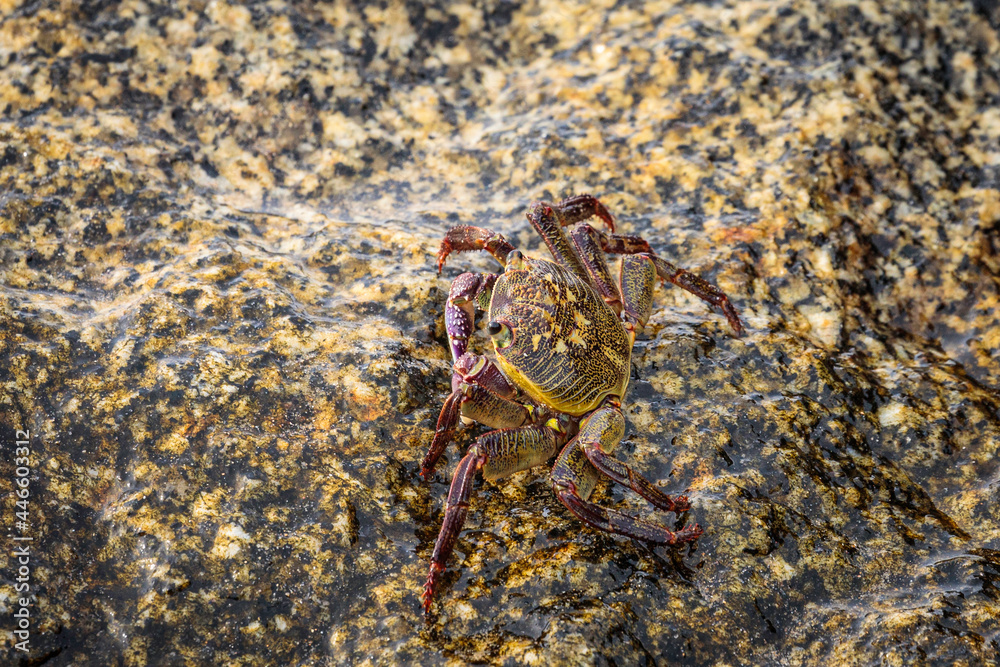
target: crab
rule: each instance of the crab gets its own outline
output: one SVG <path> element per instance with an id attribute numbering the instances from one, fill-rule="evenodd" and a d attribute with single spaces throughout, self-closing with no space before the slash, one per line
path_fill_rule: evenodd
<path id="1" fill-rule="evenodd" d="M 573 515 L 592 528 L 656 544 L 679 545 L 697 539 L 703 531 L 696 523 L 674 530 L 591 503 L 589 497 L 602 476 L 633 490 L 659 510 L 680 514 L 691 508 L 686 496 L 671 497 L 612 454 L 626 431 L 622 403 L 630 378 L 632 346 L 650 316 L 655 278 L 677 285 L 720 309 L 738 337 L 744 331 L 739 315 L 726 294 L 707 281 L 657 256 L 642 237 L 615 234 L 614 218 L 596 197 L 580 194 L 557 203 L 532 203 L 526 217 L 543 239 L 555 261 L 528 258 L 494 230 L 462 225 L 448 230 L 437 256 L 438 274 L 451 252 L 486 250 L 505 268 L 501 274 L 462 273 L 452 283 L 445 311 L 445 320 L 453 361 L 452 391 L 443 404 L 431 445 L 421 465 L 421 475 L 426 481 L 461 422 L 478 422 L 493 429 L 476 438 L 455 470 L 421 599 L 425 613 L 429 613 L 437 584 L 464 524 L 477 472 L 492 481 L 544 463 L 557 456 L 549 477 L 556 496 Z M 468 351 L 477 309 L 486 313 L 495 360 Z M 619 280 L 613 279 L 604 254 L 622 255 Z M 597 217 L 609 229 L 607 234 L 585 221 Z"/>

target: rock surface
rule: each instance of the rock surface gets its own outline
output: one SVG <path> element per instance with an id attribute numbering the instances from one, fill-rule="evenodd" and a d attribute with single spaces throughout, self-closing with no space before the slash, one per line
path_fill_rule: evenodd
<path id="1" fill-rule="evenodd" d="M 31 431 L 32 634 L 30 655 L 16 651 L 12 633 L 14 557 L 2 550 L 3 660 L 50 664 L 766 664 L 997 665 L 1000 625 L 1000 11 L 986 2 L 899 2 L 411 3 L 37 2 L 0 5 L 0 394 L 3 489 L 14 479 L 14 429 Z M 529 202 L 583 192 L 601 196 L 627 233 L 643 234 L 660 254 L 714 281 L 734 299 L 751 332 L 734 340 L 721 317 L 676 288 L 659 290 L 650 324 L 635 349 L 624 457 L 670 492 L 688 491 L 705 535 L 689 550 L 655 548 L 585 529 L 554 499 L 543 468 L 481 484 L 431 618 L 424 622 L 418 600 L 458 448 L 452 447 L 431 484 L 416 475 L 450 379 L 442 312 L 450 278 L 469 268 L 491 270 L 489 257 L 455 256 L 438 278 L 432 260 L 442 233 L 453 224 L 492 226 L 530 253 L 542 253 L 523 216 Z M 595 498 L 631 514 L 649 514 L 641 498 L 604 485 Z M 16 497 L 4 494 L 3 519 L 10 526 Z"/>

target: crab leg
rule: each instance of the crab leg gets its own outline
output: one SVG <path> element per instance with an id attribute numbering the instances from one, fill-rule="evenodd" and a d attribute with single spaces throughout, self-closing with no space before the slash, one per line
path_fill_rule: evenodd
<path id="1" fill-rule="evenodd" d="M 437 462 L 449 443 L 453 438 L 461 413 L 461 402 L 464 397 L 463 391 L 459 387 L 447 397 L 440 412 L 432 442 L 421 464 L 420 476 L 426 480 L 432 475 Z"/>
<path id="2" fill-rule="evenodd" d="M 731 327 L 738 336 L 742 336 L 744 331 L 743 325 L 735 308 L 730 301 L 727 295 L 714 285 L 685 269 L 677 267 L 671 263 L 655 255 L 650 254 L 638 255 L 645 257 L 654 264 L 657 275 L 663 280 L 668 281 L 684 289 L 705 301 L 719 308 L 726 317 Z"/>
<path id="3" fill-rule="evenodd" d="M 743 334 L 744 328 L 736 310 L 725 293 L 704 279 L 659 257 L 653 253 L 647 241 L 637 236 L 606 234 L 594 228 L 588 230 L 573 231 L 574 242 L 578 243 L 581 256 L 585 258 L 595 255 L 597 251 L 595 246 L 599 241 L 601 249 L 607 253 L 633 255 L 649 262 L 661 280 L 668 281 L 684 289 L 705 301 L 719 308 L 726 317 L 731 327 L 738 336 Z M 622 271 L 622 282 L 632 277 L 626 275 L 626 266 L 623 262 Z M 645 282 L 645 269 L 637 271 L 642 278 L 635 286 Z M 629 272 L 635 272 L 635 263 L 630 263 Z"/>
<path id="4" fill-rule="evenodd" d="M 622 296 L 624 313 L 622 316 L 623 322 L 630 339 L 633 343 L 638 330 L 642 329 L 648 321 L 652 307 L 652 300 L 656 276 L 655 266 L 644 257 L 633 255 L 626 255 L 622 257 L 619 283 Z"/>
<path id="5" fill-rule="evenodd" d="M 697 524 L 686 526 L 679 531 L 671 531 L 661 525 L 641 520 L 587 501 L 601 473 L 630 488 L 656 506 L 667 511 L 682 512 L 690 508 L 685 496 L 672 499 L 610 454 L 624 433 L 624 419 L 618 406 L 610 405 L 599 409 L 585 421 L 578 435 L 563 448 L 551 473 L 551 478 L 556 495 L 570 511 L 587 524 L 597 529 L 650 542 L 672 545 L 694 540 L 703 532 Z"/>
<path id="6" fill-rule="evenodd" d="M 598 530 L 658 544 L 674 545 L 692 541 L 698 538 L 704 532 L 697 524 L 684 526 L 681 530 L 674 532 L 660 525 L 647 522 L 595 504 L 581 498 L 570 480 L 554 486 L 558 497 L 569 510 L 583 522 Z"/>
<path id="7" fill-rule="evenodd" d="M 447 257 L 453 252 L 461 252 L 477 250 L 486 250 L 502 265 L 506 265 L 507 254 L 515 248 L 500 234 L 491 230 L 472 226 L 458 226 L 449 230 L 442 242 L 437 257 L 438 274 L 440 273 Z"/>
<path id="8" fill-rule="evenodd" d="M 595 197 L 589 194 L 583 194 L 567 198 L 553 206 L 563 226 L 567 226 L 596 216 L 604 222 L 611 232 L 615 232 L 615 222 L 613 217 L 604 205 Z"/>
<path id="9" fill-rule="evenodd" d="M 648 242 L 640 236 L 630 235 L 606 234 L 595 229 L 597 233 L 602 250 L 609 254 L 634 254 L 643 252 L 652 254 L 652 250 Z"/>
<path id="10" fill-rule="evenodd" d="M 599 471 L 616 482 L 631 489 L 658 508 L 666 511 L 678 513 L 686 511 L 691 508 L 686 497 L 680 496 L 675 499 L 665 494 L 625 463 L 615 458 L 611 454 L 624 435 L 625 427 L 625 419 L 619 407 L 608 404 L 591 414 L 581 428 L 577 441 L 580 448 L 591 464 Z"/>
<path id="11" fill-rule="evenodd" d="M 558 263 L 589 283 L 591 280 L 580 259 L 573 250 L 562 229 L 562 224 L 559 216 L 551 205 L 543 202 L 532 204 L 527 215 L 528 220 L 542 237 L 552 256 Z"/>
<path id="12" fill-rule="evenodd" d="M 451 485 L 445 511 L 445 515 L 433 552 L 427 580 L 421 597 L 425 613 L 429 612 L 439 574 L 444 571 L 446 562 L 464 525 L 476 473 L 481 470 L 485 479 L 497 479 L 545 462 L 556 450 L 561 443 L 561 434 L 548 426 L 527 426 L 519 428 L 492 431 L 479 437 L 457 466 Z"/>
<path id="13" fill-rule="evenodd" d="M 439 415 L 434 437 L 421 465 L 421 476 L 426 480 L 432 474 L 438 460 L 452 438 L 462 416 L 494 428 L 505 428 L 521 426 L 534 415 L 534 406 L 526 406 L 510 399 L 515 393 L 499 371 L 487 358 L 466 353 L 454 366 L 455 372 L 454 377 L 459 378 L 458 386 L 446 399 Z"/>
<path id="14" fill-rule="evenodd" d="M 614 218 L 600 201 L 591 195 L 585 194 L 567 198 L 557 204 L 546 202 L 536 202 L 531 205 L 527 217 L 531 224 L 542 237 L 551 254 L 557 262 L 588 282 L 593 281 L 581 262 L 581 258 L 576 253 L 561 228 L 597 216 L 613 232 L 615 228 Z"/>
<path id="15" fill-rule="evenodd" d="M 611 275 L 604 253 L 601 248 L 600 240 L 604 235 L 586 223 L 581 223 L 574 226 L 570 232 L 570 238 L 574 247 L 576 256 L 580 259 L 589 276 L 590 281 L 603 299 L 615 312 L 620 314 L 622 309 L 622 299 L 619 289 Z"/>

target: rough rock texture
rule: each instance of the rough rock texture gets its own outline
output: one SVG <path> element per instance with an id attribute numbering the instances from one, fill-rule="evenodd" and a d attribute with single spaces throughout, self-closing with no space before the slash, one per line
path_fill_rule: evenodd
<path id="1" fill-rule="evenodd" d="M 987 2 L 759 2 L 403 3 L 45 2 L 0 1 L 0 486 L 12 484 L 14 429 L 30 429 L 33 624 L 29 660 L 51 664 L 370 664 L 476 662 L 495 664 L 997 664 L 1000 631 L 1000 11 Z M 457 223 L 493 226 L 530 253 L 541 252 L 522 215 L 530 201 L 589 191 L 603 198 L 627 232 L 643 234 L 661 254 L 719 284 L 741 309 L 751 333 L 734 340 L 721 317 L 676 288 L 658 291 L 649 328 L 636 346 L 622 455 L 672 493 L 688 489 L 705 534 L 691 550 L 655 548 L 584 529 L 553 497 L 543 468 L 480 487 L 430 621 L 420 615 L 418 599 L 458 448 L 430 484 L 416 474 L 450 379 L 442 316 L 449 280 L 465 268 L 491 269 L 489 257 L 455 256 L 438 278 L 432 259 L 445 228 Z M 12 637 L 14 557 L 0 552 L 0 661 L 24 660 Z M 599 501 L 637 515 L 651 512 L 641 499 L 607 484 L 594 493 Z M 3 521 L 11 526 L 15 497 L 3 495 Z"/>

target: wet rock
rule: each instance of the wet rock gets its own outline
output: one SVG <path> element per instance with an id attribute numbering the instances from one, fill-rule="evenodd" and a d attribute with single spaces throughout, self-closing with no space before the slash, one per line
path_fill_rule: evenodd
<path id="1" fill-rule="evenodd" d="M 17 7 L 0 20 L 0 357 L 4 485 L 13 483 L 15 429 L 30 430 L 31 652 L 26 657 L 3 635 L 6 661 L 118 662 L 616 664 L 995 664 L 1000 642 L 1000 430 L 998 289 L 1000 272 L 1000 16 L 985 3 L 906 2 L 883 6 L 828 3 L 589 5 L 508 3 L 266 4 L 108 2 Z M 530 201 L 590 191 L 605 200 L 626 233 L 642 234 L 661 255 L 712 280 L 731 296 L 748 323 L 748 336 L 732 339 L 723 318 L 675 287 L 658 291 L 650 324 L 635 346 L 623 456 L 670 492 L 688 491 L 704 536 L 682 551 L 654 548 L 583 528 L 552 495 L 543 468 L 480 484 L 429 621 L 419 611 L 420 594 L 457 451 L 453 446 L 430 484 L 416 476 L 450 378 L 442 313 L 450 279 L 462 271 L 495 269 L 488 257 L 454 256 L 438 278 L 433 258 L 444 230 L 459 223 L 494 227 L 530 254 L 544 252 L 522 217 Z M 650 514 L 642 500 L 606 484 L 594 498 L 629 514 Z M 10 574 L 0 611 L 9 620 L 17 605 Z M 12 525 L 16 498 L 7 494 L 2 511 Z M 6 548 L 0 566 L 9 574 L 17 564 Z"/>

